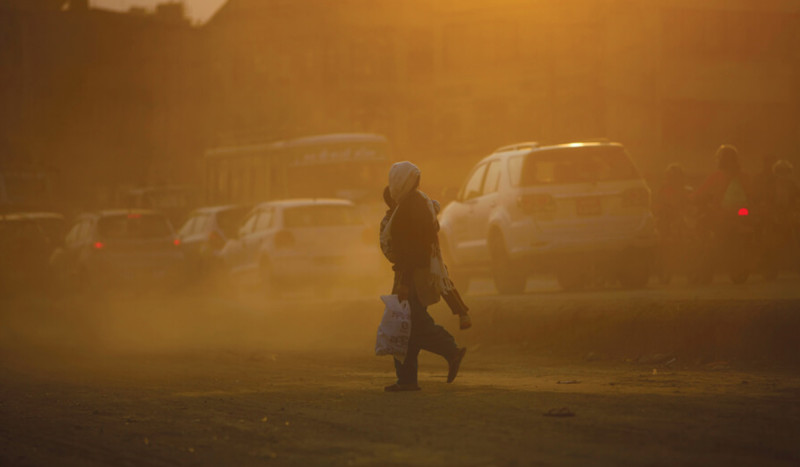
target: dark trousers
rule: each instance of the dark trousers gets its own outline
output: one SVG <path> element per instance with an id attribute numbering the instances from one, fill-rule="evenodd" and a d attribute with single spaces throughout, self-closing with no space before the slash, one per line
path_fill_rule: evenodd
<path id="1" fill-rule="evenodd" d="M 427 307 L 423 306 L 418 300 L 413 287 L 409 294 L 409 302 L 411 309 L 411 330 L 406 357 L 404 363 L 396 359 L 394 361 L 397 376 L 398 384 L 417 384 L 418 366 L 418 357 L 420 350 L 425 350 L 439 355 L 448 360 L 457 353 L 457 347 L 453 336 L 441 326 L 436 324 L 427 311 Z"/>

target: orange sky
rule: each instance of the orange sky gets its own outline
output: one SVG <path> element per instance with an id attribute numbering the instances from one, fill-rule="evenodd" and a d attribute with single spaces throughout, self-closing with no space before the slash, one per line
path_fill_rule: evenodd
<path id="1" fill-rule="evenodd" d="M 209 19 L 213 14 L 226 0 L 182 0 L 186 6 L 188 14 L 194 22 L 203 22 Z M 134 6 L 145 7 L 149 9 L 153 9 L 157 3 L 166 3 L 169 0 L 90 0 L 90 6 L 97 8 L 111 9 L 124 11 Z"/>

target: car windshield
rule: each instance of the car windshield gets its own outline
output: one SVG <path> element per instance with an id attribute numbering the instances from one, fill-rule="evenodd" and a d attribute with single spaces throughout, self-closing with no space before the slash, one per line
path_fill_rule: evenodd
<path id="1" fill-rule="evenodd" d="M 284 225 L 288 228 L 311 227 L 346 226 L 360 225 L 362 220 L 358 211 L 354 206 L 342 205 L 318 205 L 316 206 L 303 206 L 288 208 L 284 211 Z"/>
<path id="2" fill-rule="evenodd" d="M 163 215 L 149 214 L 137 214 L 112 215 L 101 218 L 98 222 L 98 232 L 100 237 L 106 239 L 124 238 L 127 239 L 161 237 L 170 236 L 172 233 L 168 220 Z"/>
<path id="3" fill-rule="evenodd" d="M 521 171 L 521 185 L 526 186 L 548 184 L 559 184 L 610 181 L 635 179 L 639 178 L 639 174 L 622 147 L 618 146 L 579 146 L 561 148 L 550 150 L 532 152 L 525 158 Z"/>

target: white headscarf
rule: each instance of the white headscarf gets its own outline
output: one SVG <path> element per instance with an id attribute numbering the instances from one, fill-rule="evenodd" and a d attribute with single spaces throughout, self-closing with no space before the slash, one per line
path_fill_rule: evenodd
<path id="1" fill-rule="evenodd" d="M 416 187 L 419 181 L 421 172 L 415 165 L 408 161 L 404 161 L 393 164 L 389 172 L 389 189 L 391 197 L 398 203 Z"/>
<path id="2" fill-rule="evenodd" d="M 399 204 L 401 200 L 415 189 L 419 181 L 421 172 L 415 165 L 408 161 L 404 161 L 393 164 L 389 172 L 389 191 L 392 198 Z M 437 241 L 431 247 L 431 254 L 430 273 L 440 292 L 449 293 L 453 288 L 453 284 L 448 275 L 447 270 L 444 265 Z M 390 261 L 394 261 L 393 252 L 391 246 L 391 226 L 396 209 L 380 233 L 380 243 L 384 254 Z M 431 200 L 425 193 L 419 192 L 425 200 L 433 218 L 434 223 L 438 222 L 437 217 L 440 207 L 438 202 Z"/>

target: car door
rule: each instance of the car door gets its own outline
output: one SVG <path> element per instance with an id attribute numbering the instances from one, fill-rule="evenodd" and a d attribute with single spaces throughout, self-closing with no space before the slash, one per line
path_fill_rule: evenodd
<path id="1" fill-rule="evenodd" d="M 201 242 L 200 233 L 205 216 L 203 213 L 193 212 L 181 227 L 178 232 L 178 237 L 181 243 L 185 248 L 194 250 L 200 246 L 197 244 Z"/>
<path id="2" fill-rule="evenodd" d="M 474 262 L 477 255 L 476 250 L 479 246 L 475 243 L 479 241 L 479 234 L 474 216 L 478 198 L 481 196 L 484 178 L 486 173 L 487 163 L 482 163 L 472 171 L 457 198 L 448 209 L 448 217 L 451 247 L 458 263 L 467 264 Z"/>
<path id="3" fill-rule="evenodd" d="M 248 268 L 257 268 L 261 257 L 261 253 L 263 244 L 268 234 L 268 230 L 271 223 L 273 209 L 269 208 L 262 208 L 257 211 L 251 225 L 249 225 L 249 232 L 242 239 L 245 258 L 245 262 Z"/>
<path id="4" fill-rule="evenodd" d="M 274 223 L 274 208 L 264 208 L 259 214 L 259 216 L 256 222 L 254 234 L 251 236 L 253 240 L 254 255 L 256 256 L 256 261 L 260 262 L 266 251 L 268 251 L 269 239 Z"/>
<path id="5" fill-rule="evenodd" d="M 491 215 L 497 207 L 498 201 L 498 190 L 501 173 L 501 160 L 495 160 L 488 163 L 480 195 L 474 198 L 470 218 L 470 227 L 467 240 L 469 246 L 465 251 L 466 257 L 470 262 L 483 263 L 490 260 L 490 253 L 488 244 L 489 222 Z"/>
<path id="6" fill-rule="evenodd" d="M 72 274 L 77 268 L 77 262 L 80 252 L 79 243 L 81 231 L 83 224 L 83 220 L 79 219 L 71 227 L 65 237 L 63 245 L 54 253 L 52 260 L 54 267 L 58 268 L 60 273 Z"/>
<path id="7" fill-rule="evenodd" d="M 227 265 L 231 268 L 232 271 L 237 271 L 250 266 L 252 261 L 248 254 L 248 245 L 253 244 L 249 241 L 248 237 L 253 234 L 260 210 L 254 210 L 246 217 L 237 231 L 237 238 L 229 240 L 223 249 L 223 256 Z"/>
<path id="8" fill-rule="evenodd" d="M 98 253 L 104 249 L 104 239 L 98 237 L 96 226 L 97 222 L 97 218 L 93 217 L 89 217 L 83 221 L 82 227 L 80 231 L 80 237 L 78 242 L 79 256 L 79 262 L 82 262 L 84 267 L 88 263 L 90 256 Z"/>
<path id="9" fill-rule="evenodd" d="M 91 218 L 82 218 L 78 224 L 74 237 L 70 243 L 66 245 L 68 260 L 71 270 L 76 271 L 83 266 L 87 259 L 92 252 L 93 244 L 91 236 L 91 232 L 92 222 Z"/>

